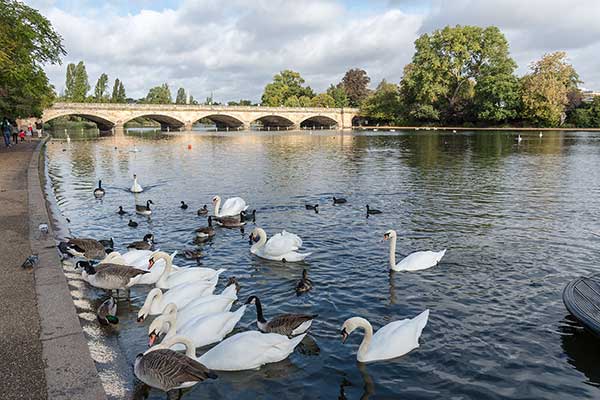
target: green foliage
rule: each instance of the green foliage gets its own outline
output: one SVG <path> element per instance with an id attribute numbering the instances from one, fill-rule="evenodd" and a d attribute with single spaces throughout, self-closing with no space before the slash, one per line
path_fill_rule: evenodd
<path id="1" fill-rule="evenodd" d="M 311 97 L 307 96 L 308 95 L 303 95 L 298 98 L 300 105 L 300 107 L 311 107 Z"/>
<path id="2" fill-rule="evenodd" d="M 303 87 L 305 81 L 297 71 L 285 70 L 274 76 L 273 82 L 266 85 L 261 100 L 263 106 L 267 106 L 278 107 L 284 105 L 290 97 L 295 96 L 299 99 L 302 97 L 306 97 L 310 98 L 314 97 L 314 91 L 309 87 Z"/>
<path id="3" fill-rule="evenodd" d="M 400 97 L 400 93 L 398 85 L 387 82 L 383 79 L 374 92 L 367 97 L 361 104 L 361 114 L 379 122 L 390 123 L 396 123 L 399 119 L 399 113 L 401 106 Z"/>
<path id="4" fill-rule="evenodd" d="M 504 115 L 497 116 L 490 113 L 490 104 L 503 102 L 503 98 L 498 96 L 497 86 L 510 85 L 511 77 L 517 65 L 509 56 L 507 40 L 497 27 L 456 26 L 437 30 L 430 34 L 424 34 L 415 41 L 416 51 L 410 64 L 405 67 L 401 87 L 401 96 L 404 100 L 404 106 L 410 118 L 417 121 L 427 121 L 422 118 L 438 118 L 443 122 L 461 122 L 468 119 L 470 109 L 479 108 L 490 118 L 504 117 Z M 478 88 L 482 90 L 481 94 L 477 95 Z M 482 86 L 476 87 L 481 80 Z"/>
<path id="5" fill-rule="evenodd" d="M 322 93 L 317 95 L 311 99 L 311 106 L 314 107 L 320 107 L 331 108 L 335 107 L 335 101 L 333 97 L 326 93 Z"/>
<path id="6" fill-rule="evenodd" d="M 229 101 L 227 104 L 230 106 L 252 106 L 253 104 L 254 103 L 250 100 L 242 99 L 238 101 Z"/>
<path id="7" fill-rule="evenodd" d="M 348 99 L 349 105 L 353 107 L 359 107 L 361 103 L 369 94 L 368 84 L 370 83 L 370 79 L 365 71 L 357 68 L 358 69 L 351 69 L 346 72 L 340 84 L 344 91 Z"/>
<path id="8" fill-rule="evenodd" d="M 126 95 L 125 89 L 123 83 L 117 78 L 116 78 L 113 86 L 111 100 L 112 103 L 127 103 L 128 101 Z"/>
<path id="9" fill-rule="evenodd" d="M 332 84 L 327 90 L 327 94 L 333 98 L 335 103 L 335 107 L 340 108 L 349 106 L 349 101 L 348 97 L 344 88 L 341 84 L 335 85 Z"/>
<path id="10" fill-rule="evenodd" d="M 99 78 L 95 86 L 94 93 L 94 101 L 99 102 L 107 102 L 108 100 L 107 90 L 108 84 L 108 76 L 104 73 L 102 73 Z"/>
<path id="11" fill-rule="evenodd" d="M 191 95 L 190 94 L 189 103 L 189 104 L 194 105 L 198 105 L 198 101 L 194 99 L 195 98 Z"/>
<path id="12" fill-rule="evenodd" d="M 68 100 L 72 98 L 73 94 L 74 81 L 75 73 L 75 69 L 76 65 L 74 63 L 70 63 L 67 65 L 66 74 L 64 94 L 64 98 Z"/>
<path id="13" fill-rule="evenodd" d="M 71 82 L 72 86 L 68 89 L 70 96 L 66 99 L 73 102 L 85 102 L 86 100 L 87 94 L 90 89 L 90 86 L 88 81 L 88 77 L 84 62 L 80 61 L 73 69 Z"/>
<path id="14" fill-rule="evenodd" d="M 9 0 L 0 0 L 0 115 L 5 115 L 15 118 L 19 117 L 40 116 L 44 109 L 54 101 L 54 90 L 42 68 L 42 64 L 60 64 L 60 57 L 65 54 L 61 36 L 56 33 L 50 22 L 36 10 L 19 1 Z"/>
<path id="15" fill-rule="evenodd" d="M 563 121 L 567 105 L 569 104 L 569 92 L 577 87 L 579 77 L 572 65 L 566 61 L 566 52 L 556 52 L 547 54 L 540 60 L 531 64 L 531 72 L 522 78 L 523 94 L 522 98 L 523 104 L 523 118 L 533 124 L 540 126 L 559 126 Z"/>
<path id="16" fill-rule="evenodd" d="M 179 88 L 177 92 L 176 100 L 176 104 L 186 104 L 187 102 L 187 96 L 184 88 Z"/>
<path id="17" fill-rule="evenodd" d="M 490 75 L 484 76 L 478 80 L 475 89 L 475 96 L 473 100 L 473 106 L 476 117 L 478 121 L 494 124 L 502 123 L 517 119 L 519 115 L 521 104 L 521 89 L 520 82 L 517 77 L 512 74 L 499 73 L 501 74 Z"/>
<path id="18" fill-rule="evenodd" d="M 299 99 L 296 95 L 292 95 L 286 99 L 283 105 L 286 107 L 301 107 Z"/>
<path id="19" fill-rule="evenodd" d="M 587 103 L 581 103 L 581 106 L 573 110 L 569 117 L 569 122 L 577 127 L 582 128 L 600 128 L 600 97 L 596 96 L 591 102 Z"/>
<path id="20" fill-rule="evenodd" d="M 167 83 L 162 84 L 162 85 L 151 88 L 148 93 L 144 101 L 145 103 L 154 104 L 172 104 L 172 98 L 171 94 L 170 89 Z"/>

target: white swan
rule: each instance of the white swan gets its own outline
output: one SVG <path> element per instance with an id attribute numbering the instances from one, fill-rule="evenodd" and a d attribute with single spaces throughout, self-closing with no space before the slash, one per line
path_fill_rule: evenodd
<path id="1" fill-rule="evenodd" d="M 365 333 L 357 354 L 357 360 L 360 362 L 367 362 L 390 359 L 402 356 L 414 349 L 419 347 L 419 338 L 428 321 L 429 310 L 426 310 L 412 319 L 406 319 L 398 321 L 394 321 L 382 327 L 374 334 L 372 326 L 366 319 L 359 317 L 354 317 L 345 321 L 342 328 L 342 341 L 344 342 L 353 331 L 358 328 L 362 328 Z"/>
<path id="2" fill-rule="evenodd" d="M 520 134 L 519 134 L 516 140 L 517 140 L 518 143 L 521 143 L 522 142 L 522 138 Z"/>
<path id="3" fill-rule="evenodd" d="M 221 200 L 220 196 L 214 196 L 212 201 L 214 208 L 214 216 L 218 217 L 239 216 L 240 213 L 248 208 L 246 204 L 245 200 L 239 197 L 234 197 L 227 199 L 221 207 Z"/>
<path id="4" fill-rule="evenodd" d="M 121 255 L 117 252 L 113 252 L 106 256 L 99 264 L 110 263 L 125 265 L 129 265 L 144 271 L 149 271 L 149 273 L 142 275 L 137 284 L 142 284 L 146 285 L 155 284 L 162 276 L 166 269 L 166 262 L 162 259 L 156 261 L 151 269 L 149 269 L 149 261 L 156 252 L 149 250 L 131 250 Z M 174 274 L 182 268 L 171 264 L 171 269 Z M 170 255 L 171 260 L 174 258 L 177 252 L 176 251 Z"/>
<path id="5" fill-rule="evenodd" d="M 267 233 L 261 228 L 255 228 L 250 235 L 251 240 L 259 239 L 257 243 L 253 244 L 250 250 L 252 254 L 265 259 L 288 262 L 300 262 L 313 253 L 300 253 L 296 252 L 302 245 L 302 241 L 300 237 L 294 234 L 284 231 L 275 235 L 267 240 Z"/>
<path id="6" fill-rule="evenodd" d="M 172 271 L 172 259 L 166 252 L 158 252 L 149 259 L 149 270 L 153 269 L 153 265 L 160 260 L 164 261 L 166 265 L 156 283 L 156 287 L 163 289 L 170 289 L 181 284 L 196 281 L 202 281 L 218 279 L 219 275 L 227 269 L 222 268 L 218 270 L 207 268 L 197 267 L 187 268 L 183 268 L 176 271 Z"/>
<path id="7" fill-rule="evenodd" d="M 139 183 L 138 184 L 137 176 L 135 173 L 133 176 L 134 180 L 131 188 L 130 189 L 131 192 L 135 193 L 139 193 L 143 192 L 143 189 Z"/>
<path id="8" fill-rule="evenodd" d="M 397 236 L 396 231 L 390 230 L 384 234 L 384 240 L 391 240 L 389 257 L 390 261 L 390 268 L 395 271 L 414 271 L 427 269 L 437 265 L 442 258 L 446 254 L 446 249 L 438 252 L 430 251 L 419 251 L 410 254 L 396 264 L 396 260 L 395 256 Z"/>
<path id="9" fill-rule="evenodd" d="M 142 307 L 138 313 L 138 322 L 142 322 L 148 315 L 154 315 L 161 314 L 167 305 L 170 303 L 176 304 L 178 308 L 182 308 L 196 298 L 212 294 L 217 283 L 217 279 L 209 281 L 197 281 L 188 283 L 174 287 L 164 293 L 160 289 L 156 288 L 152 289 L 148 294 Z"/>
<path id="10" fill-rule="evenodd" d="M 224 311 L 199 316 L 189 321 L 178 329 L 174 324 L 169 324 L 164 340 L 168 340 L 174 337 L 178 334 L 190 339 L 196 348 L 203 347 L 220 341 L 231 332 L 242 317 L 247 307 L 248 306 L 244 305 L 234 312 Z M 153 320 L 153 328 L 149 334 L 149 346 L 152 346 L 157 337 L 163 332 L 163 324 L 159 323 L 155 325 Z M 170 347 L 174 350 L 183 350 L 184 346 L 180 344 L 176 344 Z"/>

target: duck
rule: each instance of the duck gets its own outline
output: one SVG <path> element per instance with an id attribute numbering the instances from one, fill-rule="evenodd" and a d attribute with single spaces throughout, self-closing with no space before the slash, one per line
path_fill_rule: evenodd
<path id="1" fill-rule="evenodd" d="M 135 207 L 136 213 L 143 215 L 151 215 L 152 211 L 150 207 L 150 204 L 154 204 L 152 200 L 147 200 L 146 205 L 142 205 L 136 204 Z"/>
<path id="2" fill-rule="evenodd" d="M 90 238 L 73 238 L 67 237 L 65 241 L 59 243 L 59 250 L 64 254 L 68 256 L 79 257 L 83 257 L 87 259 L 101 259 L 105 257 L 107 253 L 104 245 L 100 241 Z"/>
<path id="3" fill-rule="evenodd" d="M 256 211 L 255 209 L 250 213 L 245 212 L 247 211 L 242 211 L 240 214 L 240 221 L 243 222 L 249 221 L 254 222 L 256 221 Z"/>
<path id="4" fill-rule="evenodd" d="M 130 243 L 127 247 L 128 249 L 145 250 L 149 250 L 153 247 L 154 243 L 154 235 L 150 233 L 149 233 L 144 236 L 142 241 L 137 241 Z"/>
<path id="5" fill-rule="evenodd" d="M 237 285 L 231 283 L 219 294 L 213 294 L 196 298 L 182 308 L 178 308 L 176 304 L 172 303 L 167 304 L 162 313 L 154 319 L 149 328 L 149 334 L 154 330 L 165 332 L 169 329 L 169 326 L 160 327 L 163 325 L 173 325 L 177 328 L 179 328 L 188 322 L 202 315 L 219 312 L 230 311 L 233 304 L 237 299 Z"/>
<path id="6" fill-rule="evenodd" d="M 179 328 L 172 324 L 168 324 L 169 328 L 163 340 L 167 340 L 179 334 L 191 340 L 195 348 L 200 348 L 215 343 L 219 342 L 232 331 L 243 316 L 247 307 L 243 305 L 234 312 L 225 311 L 212 313 L 198 316 L 185 324 Z M 157 330 L 153 330 L 149 335 L 148 343 L 151 347 L 162 332 L 163 324 L 158 324 Z M 169 347 L 175 350 L 183 350 L 185 346 L 177 345 Z"/>
<path id="7" fill-rule="evenodd" d="M 320 212 L 318 210 L 319 204 L 312 205 L 308 204 L 305 204 L 305 208 L 308 210 L 314 210 L 316 214 Z"/>
<path id="8" fill-rule="evenodd" d="M 104 196 L 105 195 L 105 191 L 102 187 L 102 180 L 100 180 L 99 179 L 98 186 L 94 191 L 93 193 L 96 198 L 99 198 Z"/>
<path id="9" fill-rule="evenodd" d="M 199 228 L 195 230 L 196 234 L 196 241 L 201 242 L 207 241 L 215 235 L 216 233 L 213 227 L 212 226 L 212 216 L 208 216 L 208 226 L 206 227 Z"/>
<path id="10" fill-rule="evenodd" d="M 183 253 L 185 258 L 189 260 L 197 260 L 201 258 L 202 257 L 202 253 L 200 250 L 194 249 L 185 249 Z"/>
<path id="11" fill-rule="evenodd" d="M 142 307 L 138 313 L 138 322 L 143 322 L 148 315 L 156 315 L 161 314 L 169 303 L 174 303 L 178 308 L 182 308 L 195 299 L 201 297 L 213 294 L 217 282 L 217 278 L 211 281 L 198 281 L 186 283 L 172 288 L 163 293 L 161 289 L 157 288 L 152 289 L 148 294 Z"/>
<path id="12" fill-rule="evenodd" d="M 82 276 L 84 280 L 93 286 L 99 288 L 106 290 L 116 290 L 129 288 L 138 282 L 142 275 L 147 274 L 148 272 L 126 265 L 106 263 L 102 264 L 102 268 L 97 269 L 93 267 L 89 261 L 81 260 L 76 262 L 76 268 L 83 268 Z"/>
<path id="13" fill-rule="evenodd" d="M 372 209 L 367 203 L 366 208 L 367 212 L 367 216 L 371 215 L 382 214 L 382 211 L 381 211 L 377 209 Z"/>
<path id="14" fill-rule="evenodd" d="M 181 203 L 180 208 L 184 210 L 187 210 L 189 206 L 183 201 L 181 201 Z"/>
<path id="15" fill-rule="evenodd" d="M 208 214 L 209 211 L 206 204 L 203 207 L 197 211 L 197 215 L 199 216 L 203 216 Z"/>
<path id="16" fill-rule="evenodd" d="M 218 217 L 214 217 L 214 218 L 217 222 L 218 225 L 223 227 L 230 228 L 237 228 L 242 227 L 247 224 L 244 220 L 243 212 L 240 213 L 240 214 L 236 216 Z"/>
<path id="17" fill-rule="evenodd" d="M 334 195 L 333 200 L 333 204 L 343 204 L 347 203 L 347 200 L 344 198 L 336 198 Z"/>
<path id="18" fill-rule="evenodd" d="M 242 211 L 246 211 L 248 207 L 246 204 L 245 200 L 240 197 L 233 197 L 226 200 L 221 207 L 221 199 L 218 195 L 213 197 L 212 202 L 214 209 L 214 216 L 219 217 L 238 216 Z"/>
<path id="19" fill-rule="evenodd" d="M 395 230 L 390 230 L 384 233 L 384 240 L 390 240 L 390 250 L 389 255 L 390 269 L 396 271 L 415 271 L 427 269 L 437 265 L 446 253 L 446 249 L 438 252 L 432 251 L 420 251 L 411 253 L 396 264 L 395 252 L 396 250 L 397 234 Z"/>
<path id="20" fill-rule="evenodd" d="M 298 296 L 299 295 L 306 292 L 307 292 L 311 290 L 313 285 L 311 280 L 308 278 L 307 273 L 308 275 L 307 269 L 303 269 L 302 273 L 302 277 L 297 284 L 295 289 Z"/>
<path id="21" fill-rule="evenodd" d="M 122 206 L 119 206 L 119 210 L 118 208 L 117 214 L 122 215 L 124 215 L 128 213 L 126 212 L 125 212 Z"/>
<path id="22" fill-rule="evenodd" d="M 283 231 L 275 235 L 267 240 L 267 234 L 263 229 L 256 227 L 250 235 L 250 242 L 258 240 L 258 242 L 253 244 L 250 250 L 252 254 L 264 259 L 287 262 L 297 262 L 302 261 L 313 253 L 298 253 L 297 251 L 302 245 L 302 241 L 300 237 L 294 234 Z"/>
<path id="23" fill-rule="evenodd" d="M 143 189 L 139 183 L 138 184 L 137 176 L 135 173 L 133 176 L 133 183 L 130 189 L 131 192 L 135 193 L 139 193 L 143 192 Z"/>
<path id="24" fill-rule="evenodd" d="M 149 260 L 149 269 L 151 269 L 155 262 L 159 260 L 165 260 L 166 266 L 160 278 L 155 284 L 156 287 L 162 289 L 170 289 L 182 284 L 199 281 L 214 281 L 215 285 L 221 273 L 227 270 L 223 268 L 216 270 L 209 268 L 196 267 L 190 268 L 184 268 L 177 271 L 172 271 L 172 261 L 170 255 L 164 252 L 156 252 Z"/>
<path id="25" fill-rule="evenodd" d="M 195 351 L 191 356 L 166 348 L 152 348 L 145 353 L 139 353 L 136 357 L 134 363 L 134 373 L 137 378 L 148 386 L 161 390 L 167 393 L 173 390 L 179 390 L 179 399 L 182 395 L 182 389 L 190 388 L 199 382 L 202 382 L 208 379 L 216 379 L 217 375 L 211 371 L 195 359 Z"/>
<path id="26" fill-rule="evenodd" d="M 344 343 L 350 334 L 357 328 L 362 328 L 365 333 L 357 354 L 357 360 L 360 362 L 368 362 L 379 361 L 396 358 L 406 354 L 414 349 L 419 347 L 419 339 L 423 330 L 427 324 L 429 315 L 429 310 L 425 310 L 414 318 L 394 321 L 382 327 L 374 334 L 372 325 L 366 319 L 359 317 L 353 317 L 345 321 L 341 329 L 342 341 Z"/>
<path id="27" fill-rule="evenodd" d="M 245 304 L 253 304 L 256 306 L 257 320 L 257 325 L 259 330 L 264 333 L 275 333 L 287 336 L 295 336 L 307 332 L 311 325 L 313 320 L 319 315 L 315 314 L 311 315 L 299 314 L 283 314 L 273 318 L 268 322 L 264 317 L 262 307 L 259 297 L 253 295 L 249 297 Z"/>
<path id="28" fill-rule="evenodd" d="M 134 227 L 134 228 L 138 227 L 139 224 L 137 222 L 130 219 L 128 223 L 129 228 L 130 227 Z"/>
<path id="29" fill-rule="evenodd" d="M 263 365 L 278 362 L 284 360 L 293 352 L 295 348 L 304 338 L 306 334 L 299 335 L 290 339 L 286 336 L 274 333 L 264 333 L 257 331 L 246 331 L 230 336 L 215 346 L 198 358 L 199 362 L 214 370 L 229 371 L 251 370 L 259 368 Z M 186 347 L 186 352 L 193 344 L 189 341 L 181 341 L 182 336 L 177 336 L 167 341 L 167 346 L 177 343 L 183 343 Z"/>
<path id="30" fill-rule="evenodd" d="M 119 320 L 116 316 L 117 310 L 117 304 L 114 298 L 111 296 L 100 305 L 96 312 L 97 318 L 100 324 L 105 325 L 114 324 L 118 324 Z"/>

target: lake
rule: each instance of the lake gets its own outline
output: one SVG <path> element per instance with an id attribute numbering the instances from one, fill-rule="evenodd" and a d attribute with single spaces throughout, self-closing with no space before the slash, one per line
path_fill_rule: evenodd
<path id="1" fill-rule="evenodd" d="M 248 234 L 255 225 L 249 222 L 244 231 L 219 229 L 214 239 L 202 247 L 201 266 L 226 269 L 225 276 L 235 275 L 241 283 L 240 302 L 255 294 L 261 298 L 267 319 L 282 312 L 319 313 L 307 338 L 287 360 L 252 371 L 219 374 L 219 379 L 197 385 L 183 398 L 246 399 L 496 399 L 517 398 L 590 399 L 600 397 L 600 342 L 569 318 L 560 296 L 568 280 L 597 272 L 600 223 L 600 133 L 584 132 L 522 133 L 523 141 L 517 145 L 515 132 L 396 132 L 348 133 L 325 131 L 275 133 L 268 132 L 143 134 L 65 141 L 56 138 L 46 146 L 49 183 L 72 236 L 114 238 L 118 251 L 152 231 L 161 250 L 171 251 L 193 248 L 194 229 L 207 224 L 195 211 L 214 197 L 242 196 L 257 213 L 256 223 L 271 235 L 285 229 L 302 237 L 305 250 L 314 253 L 302 264 L 267 262 L 249 254 Z M 99 327 L 93 311 L 105 294 L 89 288 L 70 267 L 66 267 L 70 288 L 103 383 L 110 398 L 130 398 L 141 395 L 131 367 L 136 354 L 147 350 L 147 325 L 134 321 L 149 288 L 134 287 L 131 302 L 120 300 L 118 328 Z M 362 315 L 377 329 L 393 320 L 413 317 L 428 308 L 431 315 L 417 349 L 399 359 L 362 365 L 355 360 L 363 332 L 357 331 L 342 345 L 339 331 L 346 318 Z M 389 243 L 381 241 L 388 228 L 398 231 L 398 257 L 417 250 L 448 250 L 440 265 L 425 271 L 389 274 Z M 156 204 L 151 217 L 116 215 L 119 204 L 132 213 L 136 199 L 128 190 L 135 172 L 146 191 L 136 196 L 140 204 L 150 198 Z M 293 289 L 305 267 L 315 286 L 311 292 L 297 297 Z M 234 332 L 256 328 L 254 307 L 248 310 Z M 101 178 L 107 195 L 99 201 L 91 193 Z M 348 198 L 348 204 L 333 206 L 332 195 Z M 383 211 L 366 219 L 365 204 Z M 196 263 L 177 256 L 174 264 L 191 267 Z M 304 209 L 306 204 L 320 204 L 320 213 Z M 165 398 L 162 393 L 153 389 L 150 399 Z M 128 227 L 129 217 L 139 222 L 139 228 Z M 181 199 L 191 206 L 188 210 L 179 209 Z M 225 286 L 223 276 L 215 292 Z"/>

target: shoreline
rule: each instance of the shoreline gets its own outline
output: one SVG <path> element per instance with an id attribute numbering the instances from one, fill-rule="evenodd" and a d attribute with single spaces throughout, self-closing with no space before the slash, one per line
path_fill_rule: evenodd
<path id="1" fill-rule="evenodd" d="M 47 194 L 44 190 L 45 174 L 45 146 L 49 137 L 47 136 L 38 143 L 32 154 L 27 173 L 28 181 L 29 235 L 32 252 L 39 255 L 39 264 L 34 267 L 35 287 L 41 329 L 40 338 L 42 345 L 42 356 L 45 366 L 44 371 L 46 378 L 47 395 L 49 399 L 92 399 L 105 400 L 106 396 L 82 329 L 56 247 L 55 232 L 56 224 L 47 200 Z M 42 223 L 48 224 L 48 233 L 41 233 L 38 226 Z"/>
<path id="2" fill-rule="evenodd" d="M 584 132 L 588 131 L 593 132 L 600 132 L 600 128 L 569 128 L 565 127 L 561 128 L 547 128 L 525 127 L 463 127 L 441 126 L 393 126 L 356 126 L 351 129 L 358 131 L 372 130 L 399 130 L 434 131 L 438 130 L 449 131 L 497 131 L 512 131 L 516 132 L 521 131 L 527 132 L 536 131 L 540 131 L 544 132 L 551 131 L 579 131 Z"/>

